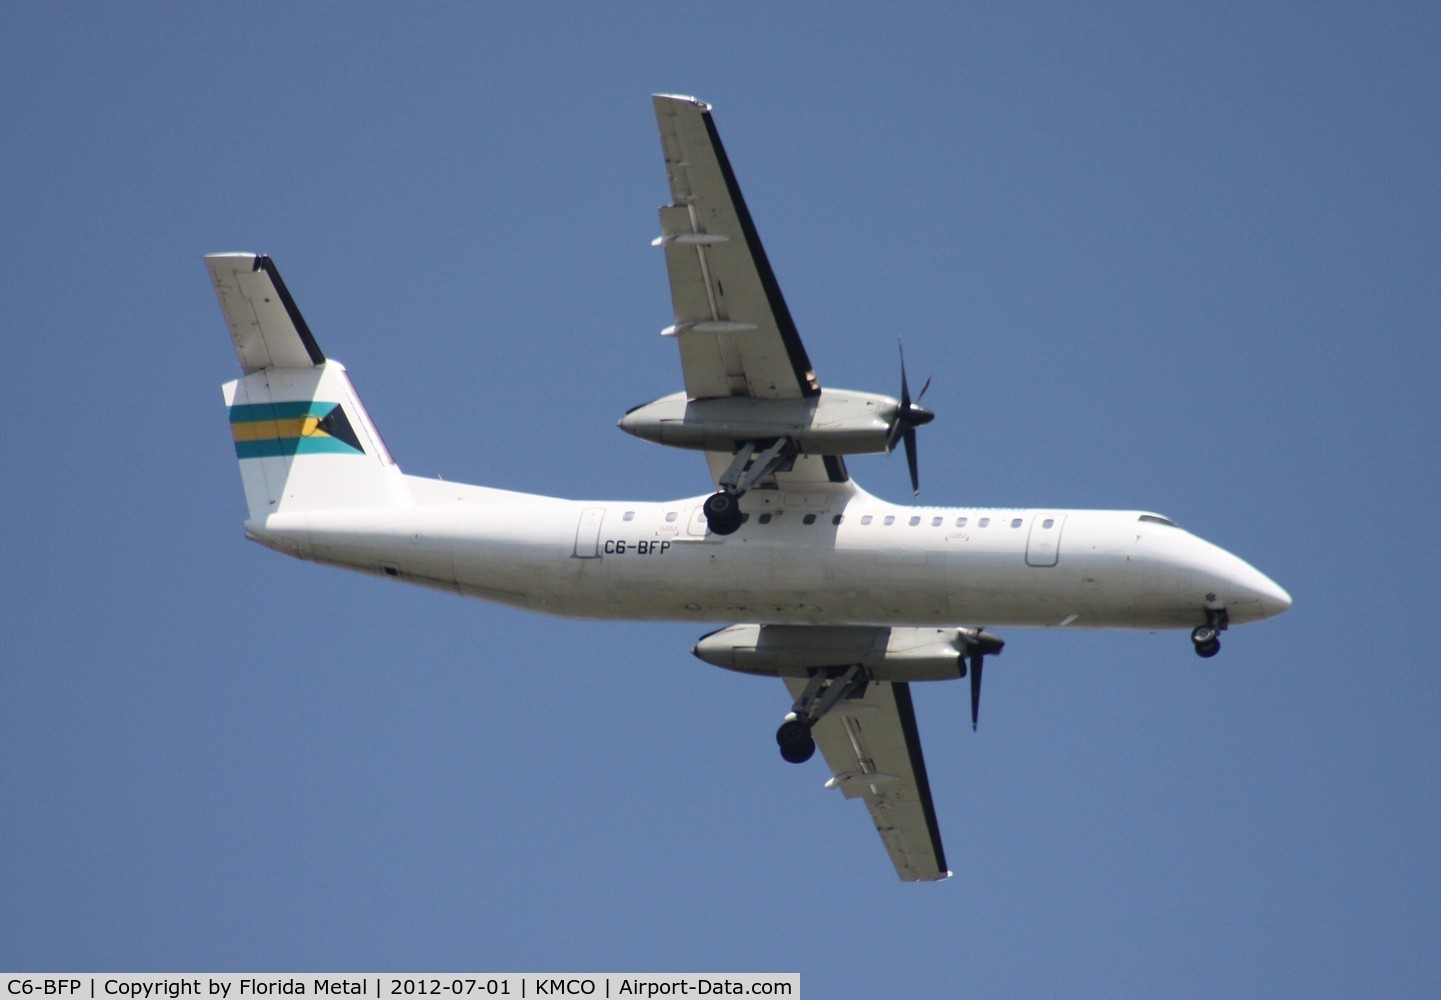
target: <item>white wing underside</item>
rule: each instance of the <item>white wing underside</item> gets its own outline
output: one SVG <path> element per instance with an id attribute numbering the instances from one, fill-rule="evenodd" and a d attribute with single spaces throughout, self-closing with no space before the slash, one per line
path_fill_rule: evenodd
<path id="1" fill-rule="evenodd" d="M 761 399 L 796 399 L 818 395 L 821 388 L 747 209 L 706 104 L 687 97 L 657 95 L 653 98 L 673 203 L 660 209 L 661 234 L 654 242 L 664 248 L 674 311 L 674 324 L 664 332 L 678 341 L 686 393 L 691 400 L 737 396 Z M 847 482 L 844 464 L 838 457 L 825 459 L 803 455 L 792 469 L 776 476 L 779 486 Z M 713 481 L 730 465 L 732 454 L 711 451 L 708 455 Z"/>
<path id="2" fill-rule="evenodd" d="M 874 682 L 867 686 L 863 697 L 842 702 L 815 725 L 812 734 L 834 777 L 827 787 L 838 787 L 847 798 L 862 798 L 900 878 L 905 881 L 932 881 L 949 877 L 933 807 L 908 685 Z M 808 682 L 803 678 L 784 679 L 793 697 L 799 697 Z"/>
<path id="3" fill-rule="evenodd" d="M 673 203 L 660 209 L 661 235 L 655 241 L 665 249 L 676 322 L 669 332 L 679 340 L 686 391 L 691 398 L 746 396 L 765 399 L 794 399 L 817 394 L 819 387 L 711 121 L 708 106 L 692 99 L 657 95 L 654 101 Z"/>

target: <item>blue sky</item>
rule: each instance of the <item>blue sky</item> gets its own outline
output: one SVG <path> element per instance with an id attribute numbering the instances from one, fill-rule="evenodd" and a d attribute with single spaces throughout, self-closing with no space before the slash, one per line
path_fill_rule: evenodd
<path id="1" fill-rule="evenodd" d="M 1436 640 L 1438 476 L 1438 12 L 1424 4 L 955 5 L 944 12 L 900 5 L 348 6 L 255 4 L 9 5 L 0 13 L 0 298 L 6 339 L 0 701 L 0 967 L 20 969 L 796 970 L 808 996 L 1429 995 L 1441 988 Z M 981 732 L 970 733 L 965 685 L 918 687 L 916 705 L 953 880 L 899 885 L 861 806 L 823 790 L 824 765 L 784 766 L 771 738 L 787 700 L 779 684 L 704 667 L 686 652 L 707 626 L 557 621 L 289 561 L 250 544 L 219 389 L 236 365 L 200 256 L 230 249 L 272 253 L 326 353 L 343 360 L 406 471 L 561 495 L 663 499 L 707 489 L 702 461 L 633 440 L 611 426 L 625 409 L 680 387 L 662 257 L 649 244 L 666 188 L 648 93 L 690 92 L 710 102 L 775 269 L 824 385 L 895 392 L 897 336 L 938 417 L 921 435 L 923 500 L 934 503 L 1154 508 L 1249 560 L 1293 593 L 1289 615 L 1230 633 L 1217 660 L 1196 659 L 1184 634 L 1007 632 L 1007 653 L 989 666 Z M 850 470 L 872 493 L 906 496 L 903 461 L 865 458 Z"/>

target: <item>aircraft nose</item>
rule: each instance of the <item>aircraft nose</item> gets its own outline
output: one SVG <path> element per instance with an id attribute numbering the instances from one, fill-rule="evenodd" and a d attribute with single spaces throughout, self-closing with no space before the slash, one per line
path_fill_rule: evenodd
<path id="1" fill-rule="evenodd" d="M 1292 606 L 1292 596 L 1274 581 L 1243 559 L 1212 544 L 1198 539 L 1199 546 L 1194 553 L 1192 565 L 1198 570 L 1199 580 L 1205 580 L 1211 591 L 1207 601 L 1217 600 L 1230 611 L 1233 620 L 1240 621 L 1264 619 L 1282 614 Z"/>
<path id="2" fill-rule="evenodd" d="M 1291 607 L 1292 599 L 1287 591 L 1263 573 L 1241 560 L 1237 559 L 1238 566 L 1233 574 L 1233 586 L 1240 600 L 1260 602 L 1261 618 L 1270 618 L 1282 614 Z"/>
<path id="3" fill-rule="evenodd" d="M 1262 586 L 1258 587 L 1264 615 L 1270 617 L 1282 614 L 1292 606 L 1292 598 L 1286 590 L 1264 575 L 1258 572 Z"/>

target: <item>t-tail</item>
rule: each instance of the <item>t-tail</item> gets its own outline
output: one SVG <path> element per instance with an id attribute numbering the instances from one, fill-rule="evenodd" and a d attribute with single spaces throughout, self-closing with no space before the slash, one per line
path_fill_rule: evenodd
<path id="1" fill-rule="evenodd" d="M 342 364 L 325 358 L 269 256 L 241 253 L 207 255 L 206 261 L 244 376 L 222 387 L 252 525 L 260 523 L 273 514 L 311 511 L 402 506 L 411 503 L 408 487 L 355 392 Z"/>

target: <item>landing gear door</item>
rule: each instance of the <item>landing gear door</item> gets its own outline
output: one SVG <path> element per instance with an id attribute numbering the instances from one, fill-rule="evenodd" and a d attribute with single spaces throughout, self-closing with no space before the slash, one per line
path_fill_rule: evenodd
<path id="1" fill-rule="evenodd" d="M 1040 512 L 1033 516 L 1027 543 L 1026 556 L 1026 564 L 1033 567 L 1052 567 L 1058 563 L 1061 537 L 1066 515 L 1057 513 Z"/>
<path id="2" fill-rule="evenodd" d="M 605 508 L 589 508 L 582 512 L 578 525 L 573 556 L 579 558 L 595 558 L 599 556 L 599 534 L 605 512 Z"/>

